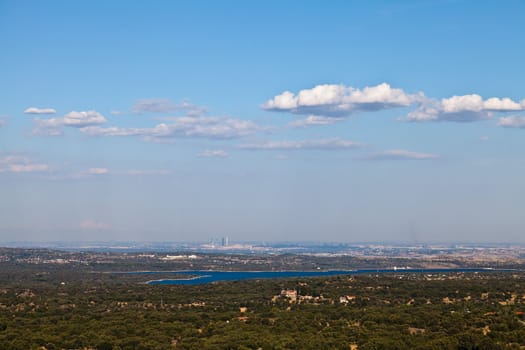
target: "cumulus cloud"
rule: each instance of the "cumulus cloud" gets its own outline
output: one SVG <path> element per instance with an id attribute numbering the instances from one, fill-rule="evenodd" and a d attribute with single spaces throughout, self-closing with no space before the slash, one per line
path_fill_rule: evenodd
<path id="1" fill-rule="evenodd" d="M 271 111 L 290 112 L 296 114 L 310 114 L 322 116 L 346 116 L 356 111 L 373 111 L 399 107 L 406 107 L 418 101 L 422 98 L 421 94 L 412 95 L 405 93 L 402 89 L 392 88 L 388 83 L 383 83 L 378 85 L 361 89 L 350 87 L 344 85 L 328 84 L 318 85 L 310 89 L 304 89 L 295 94 L 289 91 L 286 91 L 262 104 L 261 108 Z"/>
<path id="2" fill-rule="evenodd" d="M 56 110 L 52 108 L 43 108 L 31 107 L 24 110 L 25 115 L 26 114 L 55 114 L 56 112 Z"/>
<path id="3" fill-rule="evenodd" d="M 84 127 L 79 130 L 86 135 L 93 136 L 134 136 L 143 135 L 147 134 L 148 129 L 134 128 L 107 127 L 93 126 Z"/>
<path id="4" fill-rule="evenodd" d="M 107 128 L 95 126 L 86 127 L 79 129 L 84 133 L 91 136 L 143 136 L 150 141 L 160 141 L 164 139 L 177 138 L 196 138 L 227 139 L 243 137 L 265 129 L 252 121 L 232 118 L 206 117 L 180 117 L 174 118 L 172 123 L 162 123 L 150 128 L 125 128 L 111 127 Z"/>
<path id="5" fill-rule="evenodd" d="M 443 121 L 470 122 L 484 120 L 492 118 L 494 112 L 506 112 L 522 110 L 522 106 L 509 98 L 501 98 L 493 97 L 485 100 L 479 95 L 473 93 L 468 95 L 458 95 L 439 100 L 431 99 L 422 100 L 417 109 L 409 113 L 407 117 L 408 121 L 418 122 L 425 121 Z"/>
<path id="6" fill-rule="evenodd" d="M 500 126 L 508 128 L 525 128 L 525 116 L 511 116 L 507 117 L 500 117 L 497 124 Z"/>
<path id="7" fill-rule="evenodd" d="M 205 107 L 192 104 L 188 101 L 184 101 L 180 103 L 174 103 L 171 99 L 154 98 L 149 99 L 143 99 L 139 100 L 133 105 L 132 110 L 135 113 L 167 113 L 171 112 L 180 111 L 185 112 L 189 116 L 199 116 L 205 113 L 207 110 Z"/>
<path id="8" fill-rule="evenodd" d="M 499 111 L 518 111 L 523 109 L 523 105 L 514 101 L 509 98 L 490 98 L 483 102 L 483 106 L 486 110 Z"/>
<path id="9" fill-rule="evenodd" d="M 434 154 L 424 153 L 415 152 L 401 149 L 394 149 L 390 150 L 386 150 L 386 151 L 374 154 L 368 156 L 367 159 L 374 160 L 426 160 L 439 158 L 439 156 Z"/>
<path id="10" fill-rule="evenodd" d="M 12 155 L 5 156 L 0 156 L 0 173 L 6 172 L 13 173 L 23 173 L 40 172 L 44 172 L 49 170 L 49 166 L 47 164 L 37 163 L 24 156 Z"/>
<path id="11" fill-rule="evenodd" d="M 343 120 L 343 118 L 333 117 L 328 117 L 311 115 L 303 119 L 293 121 L 288 124 L 289 127 L 296 128 L 302 128 L 310 126 L 323 125 L 331 125 Z"/>
<path id="12" fill-rule="evenodd" d="M 415 94 L 408 94 L 404 90 L 391 87 L 387 82 L 377 85 L 361 89 L 344 85 L 328 84 L 318 85 L 310 89 L 304 89 L 297 92 L 285 91 L 262 104 L 261 108 L 269 111 L 288 112 L 300 115 L 310 115 L 306 118 L 289 123 L 289 127 L 302 127 L 332 124 L 353 113 L 360 111 L 375 111 L 399 107 L 417 107 L 402 120 L 416 122 L 437 121 L 473 122 L 492 118 L 495 113 L 518 111 L 525 110 L 525 100 L 517 102 L 507 97 L 493 97 L 486 99 L 477 94 L 456 95 L 448 98 L 436 99 L 426 97 L 422 92 Z"/>
<path id="13" fill-rule="evenodd" d="M 62 136 L 63 134 L 62 125 L 63 127 L 63 122 L 62 118 L 54 118 L 48 119 L 35 118 L 33 121 L 33 126 L 32 135 L 37 136 Z"/>
<path id="14" fill-rule="evenodd" d="M 33 126 L 32 135 L 37 136 L 59 136 L 63 135 L 63 127 L 68 127 L 81 128 L 90 126 L 103 124 L 107 122 L 106 118 L 98 112 L 92 110 L 90 111 L 73 111 L 60 118 L 56 118 L 56 117 L 48 119 L 37 118 L 33 119 Z"/>
<path id="15" fill-rule="evenodd" d="M 198 157 L 211 158 L 223 158 L 228 157 L 228 153 L 223 150 L 205 150 L 197 155 Z"/>
<path id="16" fill-rule="evenodd" d="M 95 111 L 91 110 L 92 111 L 84 111 L 76 112 L 78 111 L 73 111 L 65 115 L 63 119 L 63 125 L 67 126 L 76 127 L 84 127 L 92 125 L 96 125 L 103 124 L 107 122 L 106 118 L 101 114 Z"/>
<path id="17" fill-rule="evenodd" d="M 95 168 L 89 168 L 85 173 L 88 175 L 104 175 L 109 173 L 109 171 L 107 168 L 97 167 Z"/>
<path id="18" fill-rule="evenodd" d="M 91 168 L 75 171 L 69 170 L 71 171 L 64 171 L 57 175 L 52 177 L 52 180 L 59 181 L 68 180 L 66 181 L 73 180 L 82 180 L 93 179 L 97 177 L 103 177 L 111 173 L 109 169 L 102 167 L 93 167 Z"/>
<path id="19" fill-rule="evenodd" d="M 79 225 L 80 228 L 90 230 L 107 230 L 111 228 L 111 225 L 103 222 L 90 219 L 85 219 L 87 220 L 82 221 Z"/>
<path id="20" fill-rule="evenodd" d="M 230 118 L 202 118 L 182 117 L 174 124 L 167 126 L 166 134 L 181 137 L 194 137 L 217 138 L 234 138 L 249 135 L 262 128 L 252 121 Z"/>
<path id="21" fill-rule="evenodd" d="M 331 150 L 352 149 L 357 148 L 362 146 L 362 144 L 353 141 L 336 138 L 329 139 L 318 139 L 312 140 L 290 141 L 269 141 L 261 143 L 245 144 L 239 146 L 239 148 L 247 150 L 300 150 L 304 149 L 311 150 Z"/>

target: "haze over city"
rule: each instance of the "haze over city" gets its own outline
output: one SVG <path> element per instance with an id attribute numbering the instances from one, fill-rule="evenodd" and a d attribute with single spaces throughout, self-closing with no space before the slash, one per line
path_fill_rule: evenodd
<path id="1" fill-rule="evenodd" d="M 213 237 L 229 237 L 229 241 L 418 241 L 511 242 L 524 243 L 525 210 L 525 74 L 524 1 L 373 1 L 287 2 L 197 1 L 0 1 L 0 97 L 0 241 L 206 241 Z"/>

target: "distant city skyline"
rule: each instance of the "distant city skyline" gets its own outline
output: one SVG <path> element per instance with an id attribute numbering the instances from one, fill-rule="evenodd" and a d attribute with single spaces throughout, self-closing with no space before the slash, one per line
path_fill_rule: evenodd
<path id="1" fill-rule="evenodd" d="M 196 1 L 49 1 L 0 1 L 0 67 L 2 103 L 0 107 L 0 241 L 208 241 L 214 236 L 223 245 L 241 241 L 420 242 L 525 242 L 525 95 L 524 82 L 525 43 L 522 26 L 525 4 L 521 1 L 374 1 L 288 2 Z"/>

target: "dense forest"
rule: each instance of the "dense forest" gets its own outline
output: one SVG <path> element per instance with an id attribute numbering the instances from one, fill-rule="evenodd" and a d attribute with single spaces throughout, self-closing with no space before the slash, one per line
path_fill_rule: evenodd
<path id="1" fill-rule="evenodd" d="M 110 273 L 78 266 L 3 262 L 0 275 L 0 349 L 99 349 L 307 349 L 525 349 L 525 274 L 520 272 L 448 273 L 402 273 L 224 282 L 191 286 L 145 285 L 143 275 Z"/>

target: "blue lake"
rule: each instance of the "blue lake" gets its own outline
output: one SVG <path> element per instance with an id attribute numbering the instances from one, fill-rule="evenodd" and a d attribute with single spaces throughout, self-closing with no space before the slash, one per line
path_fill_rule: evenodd
<path id="1" fill-rule="evenodd" d="M 190 270 L 180 271 L 172 271 L 171 273 L 179 275 L 188 275 L 188 278 L 150 280 L 147 284 L 158 285 L 192 285 L 203 284 L 222 281 L 236 281 L 256 279 L 268 279 L 283 278 L 345 275 L 397 273 L 429 273 L 427 274 L 442 273 L 475 272 L 509 272 L 517 270 L 497 270 L 482 268 L 463 268 L 459 269 L 372 269 L 350 270 L 312 271 L 215 271 Z M 152 277 L 156 274 L 162 273 L 164 275 L 168 272 L 132 272 L 138 274 L 146 274 Z"/>

